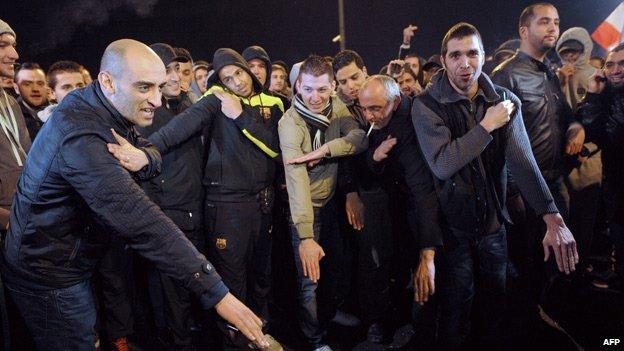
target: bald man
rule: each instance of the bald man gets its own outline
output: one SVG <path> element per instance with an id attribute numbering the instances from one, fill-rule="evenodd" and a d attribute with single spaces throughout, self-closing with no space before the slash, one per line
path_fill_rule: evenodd
<path id="1" fill-rule="evenodd" d="M 165 83 L 165 67 L 160 58 L 147 46 L 134 40 L 125 39 L 111 43 L 103 55 L 98 79 L 86 88 L 72 92 L 44 126 L 25 165 L 11 212 L 10 225 L 0 257 L 6 286 L 31 331 L 38 350 L 94 350 L 96 312 L 90 285 L 90 277 L 103 249 L 110 241 L 110 233 L 121 237 L 137 252 L 153 262 L 159 269 L 199 296 L 205 308 L 215 307 L 217 312 L 247 336 L 261 345 L 266 345 L 259 319 L 229 292 L 212 265 L 199 253 L 180 231 L 145 194 L 136 183 L 136 179 L 147 179 L 159 173 L 161 160 L 158 152 L 135 132 L 135 126 L 149 126 L 154 118 L 154 110 L 161 105 L 161 88 Z"/>

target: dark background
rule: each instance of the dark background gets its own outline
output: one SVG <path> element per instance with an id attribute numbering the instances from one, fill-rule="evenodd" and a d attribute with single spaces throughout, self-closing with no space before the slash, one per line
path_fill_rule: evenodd
<path id="1" fill-rule="evenodd" d="M 96 73 L 101 55 L 107 44 L 116 39 L 127 37 L 147 43 L 164 42 L 189 49 L 195 59 L 212 60 L 212 54 L 218 47 L 230 47 L 240 51 L 252 44 L 261 45 L 267 50 L 272 60 L 283 59 L 290 65 L 303 59 L 310 53 L 333 56 L 339 49 L 339 45 L 330 41 L 338 32 L 337 0 L 258 1 L 228 0 L 110 0 L 106 1 L 88 0 L 5 0 L 0 13 L 0 18 L 8 22 L 17 33 L 20 62 L 33 61 L 40 63 L 46 69 L 52 63 L 61 59 L 70 59 L 86 65 L 92 73 Z M 517 19 L 522 9 L 532 1 L 477 0 L 471 1 L 423 0 L 345 0 L 346 37 L 347 47 L 356 50 L 362 55 L 370 70 L 375 72 L 397 54 L 402 38 L 402 29 L 409 23 L 420 26 L 411 46 L 424 58 L 438 52 L 441 40 L 448 27 L 460 21 L 466 21 L 476 25 L 482 34 L 486 51 L 491 52 L 503 41 L 517 36 Z M 583 26 L 591 33 L 619 4 L 619 0 L 559 0 L 551 2 L 558 8 L 561 20 L 561 32 L 572 26 Z"/>

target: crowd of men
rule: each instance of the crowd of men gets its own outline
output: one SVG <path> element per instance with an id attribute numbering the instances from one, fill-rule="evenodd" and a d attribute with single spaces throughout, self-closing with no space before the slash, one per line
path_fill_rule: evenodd
<path id="1" fill-rule="evenodd" d="M 373 76 L 358 52 L 343 49 L 333 57 L 310 56 L 289 68 L 283 61 L 273 61 L 261 46 L 250 46 L 240 53 L 227 47 L 216 50 L 210 62 L 194 60 L 188 50 L 161 43 L 147 45 L 131 39 L 116 40 L 105 49 L 95 81 L 81 64 L 63 59 L 44 70 L 38 63 L 18 63 L 17 33 L 0 19 L 0 126 L 0 209 L 3 345 L 49 350 L 138 349 L 133 337 L 138 319 L 148 319 L 155 336 L 166 350 L 196 350 L 192 330 L 212 330 L 223 350 L 269 349 L 279 325 L 273 312 L 295 301 L 287 312 L 297 320 L 301 345 L 310 350 L 331 351 L 327 338 L 330 323 L 364 327 L 370 343 L 389 344 L 404 314 L 415 330 L 406 350 L 510 349 L 503 327 L 516 329 L 521 350 L 547 315 L 542 303 L 548 289 L 562 273 L 576 275 L 593 270 L 589 258 L 600 207 L 604 208 L 614 251 L 616 278 L 596 283 L 621 286 L 624 267 L 624 189 L 617 180 L 624 170 L 619 150 L 624 140 L 624 45 L 613 48 L 605 58 L 591 56 L 593 44 L 586 30 L 575 26 L 560 35 L 558 10 L 551 4 L 540 3 L 525 7 L 518 20 L 518 38 L 504 43 L 486 60 L 481 33 L 467 22 L 452 26 L 441 41 L 441 52 L 425 61 L 410 48 L 417 26 L 405 27 L 398 57 Z M 144 309 L 136 309 L 137 294 L 144 297 Z"/>

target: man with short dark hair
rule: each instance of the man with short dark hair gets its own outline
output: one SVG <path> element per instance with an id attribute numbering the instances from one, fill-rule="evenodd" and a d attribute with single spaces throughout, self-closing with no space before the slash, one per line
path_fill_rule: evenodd
<path id="1" fill-rule="evenodd" d="M 510 90 L 522 100 L 522 118 L 530 141 L 533 154 L 562 218 L 568 221 L 569 207 L 569 193 L 564 178 L 566 172 L 565 159 L 569 156 L 575 156 L 582 150 L 585 134 L 582 125 L 575 120 L 574 115 L 561 89 L 560 81 L 551 67 L 550 61 L 546 56 L 556 45 L 559 34 L 560 19 L 557 9 L 550 3 L 538 3 L 526 7 L 520 15 L 518 31 L 521 42 L 519 50 L 510 58 L 497 67 L 491 75 L 494 83 Z M 515 305 L 527 304 L 519 309 L 519 325 L 536 325 L 541 322 L 538 313 L 538 306 L 541 302 L 541 298 L 557 276 L 557 271 L 551 262 L 544 264 L 542 258 L 542 234 L 545 229 L 541 215 L 537 209 L 532 206 L 525 206 L 527 195 L 519 192 L 515 183 L 517 176 L 511 171 L 508 190 L 510 211 L 514 214 L 514 225 L 510 227 L 509 244 L 511 261 L 519 271 L 518 289 L 514 289 L 514 295 L 523 300 Z"/>
<path id="2" fill-rule="evenodd" d="M 24 116 L 31 140 L 34 140 L 43 123 L 38 117 L 37 113 L 45 108 L 47 104 L 47 85 L 45 73 L 37 63 L 32 63 L 28 62 L 20 65 L 15 74 L 15 81 L 14 86 L 15 92 L 20 95 L 17 100 L 22 110 Z"/>
<path id="3" fill-rule="evenodd" d="M 543 251 L 547 260 L 552 247 L 560 270 L 570 273 L 578 261 L 574 239 L 564 223 L 533 157 L 522 119 L 520 100 L 508 90 L 493 84 L 482 71 L 485 55 L 480 34 L 474 26 L 460 22 L 447 32 L 442 42 L 441 52 L 444 69 L 434 76 L 425 93 L 414 100 L 412 120 L 423 153 L 435 177 L 437 193 L 446 228 L 440 266 L 439 300 L 441 312 L 438 342 L 443 349 L 457 349 L 462 347 L 470 329 L 471 305 L 475 292 L 484 303 L 476 309 L 478 325 L 482 327 L 476 339 L 483 342 L 483 348 L 495 348 L 501 340 L 499 330 L 504 310 L 507 254 L 505 222 L 510 222 L 505 203 L 508 166 L 522 193 L 547 225 L 547 229 L 543 242 Z"/>
<path id="4" fill-rule="evenodd" d="M 331 97 L 335 88 L 333 68 L 323 57 L 312 55 L 305 60 L 301 66 L 297 83 L 297 94 L 293 99 L 293 105 L 279 122 L 280 145 L 285 166 L 286 182 L 290 206 L 292 242 L 299 285 L 300 327 L 309 346 L 318 351 L 332 350 L 324 341 L 327 323 L 335 313 L 340 297 L 327 290 L 317 296 L 317 289 L 322 269 L 326 278 L 322 286 L 331 287 L 337 280 L 346 278 L 340 276 L 343 256 L 340 234 L 338 228 L 333 198 L 336 185 L 338 165 L 334 158 L 362 152 L 368 145 L 364 131 L 360 129 L 344 104 L 336 97 Z M 320 310 L 329 311 L 326 315 L 319 315 Z M 326 254 L 325 249 L 328 253 L 321 267 L 320 262 Z"/>
<path id="5" fill-rule="evenodd" d="M 38 112 L 38 118 L 45 123 L 49 118 L 57 107 L 67 95 L 74 90 L 86 86 L 85 80 L 81 70 L 81 65 L 73 61 L 63 60 L 54 63 L 49 67 L 47 75 L 51 98 L 56 102 L 49 105 L 44 109 Z"/>
<path id="6" fill-rule="evenodd" d="M 159 57 L 146 45 L 129 38 L 112 42 L 106 49 L 102 58 L 98 81 L 68 96 L 45 124 L 24 169 L 11 213 L 12 223 L 5 238 L 0 257 L 3 277 L 7 288 L 30 329 L 38 350 L 90 350 L 94 348 L 96 312 L 90 283 L 95 264 L 113 235 L 121 237 L 136 251 L 200 297 L 204 308 L 215 307 L 217 312 L 252 340 L 268 347 L 261 330 L 262 321 L 230 293 L 212 265 L 193 246 L 176 226 L 148 199 L 134 179 L 149 179 L 160 172 L 160 155 L 148 142 L 135 132 L 135 125 L 144 127 L 152 123 L 154 111 L 161 103 L 160 87 L 165 84 L 165 67 Z M 195 109 L 205 113 L 207 107 L 197 104 Z"/>
<path id="7" fill-rule="evenodd" d="M 184 59 L 179 61 L 179 72 L 180 86 L 181 90 L 184 94 L 188 95 L 189 100 L 193 103 L 197 102 L 201 95 L 196 95 L 192 88 L 194 78 L 193 67 L 193 59 L 190 53 L 187 49 L 179 47 L 174 48 L 176 56 L 184 58 Z"/>

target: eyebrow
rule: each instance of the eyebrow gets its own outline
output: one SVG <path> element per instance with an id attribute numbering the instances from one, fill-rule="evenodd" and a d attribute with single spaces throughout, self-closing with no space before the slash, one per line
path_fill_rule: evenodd
<path id="1" fill-rule="evenodd" d="M 154 82 L 144 81 L 138 81 L 133 84 L 133 86 L 139 87 L 140 86 L 146 85 L 147 86 L 154 86 L 155 84 Z M 165 84 L 164 82 L 163 84 Z"/>
<path id="2" fill-rule="evenodd" d="M 238 73 L 244 69 L 241 68 L 239 68 L 230 75 L 225 76 L 224 75 L 223 80 L 229 78 L 230 78 L 234 75 Z"/>

